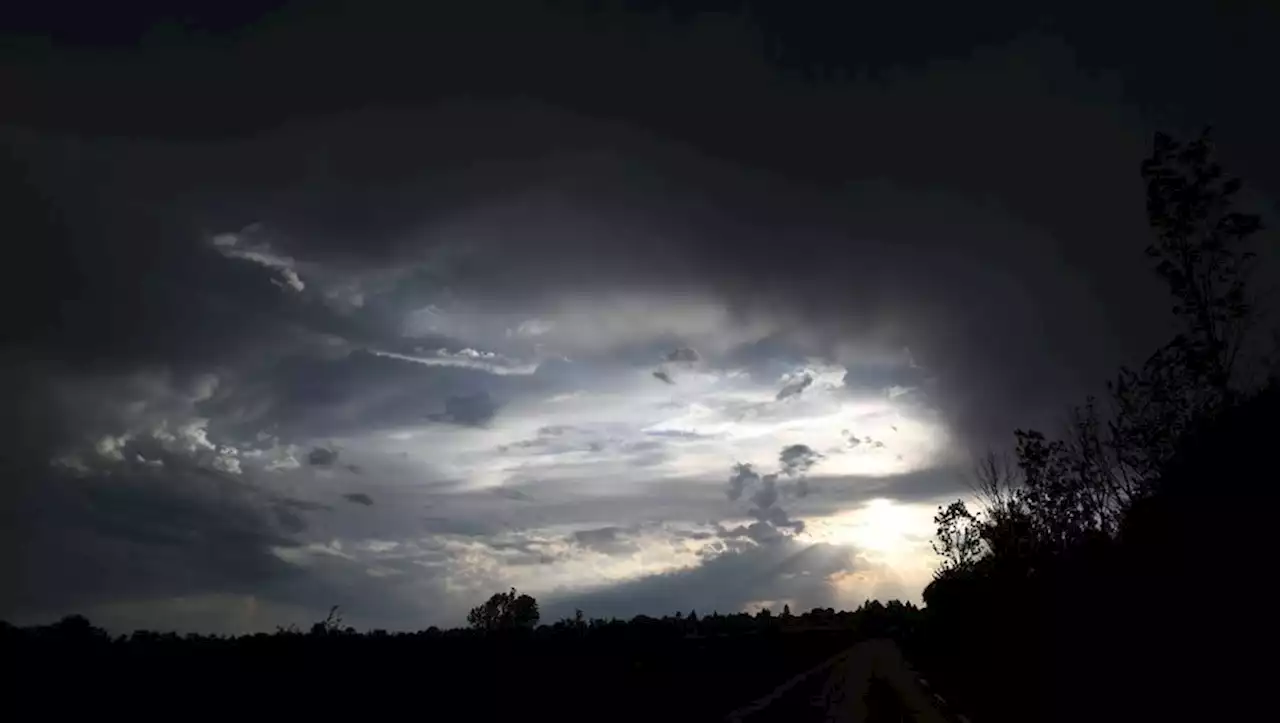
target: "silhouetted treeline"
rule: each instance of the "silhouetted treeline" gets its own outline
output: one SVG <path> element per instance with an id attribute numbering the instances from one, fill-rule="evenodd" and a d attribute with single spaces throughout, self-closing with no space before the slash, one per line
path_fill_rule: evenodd
<path id="1" fill-rule="evenodd" d="M 294 628 L 243 636 L 178 635 L 141 632 L 114 637 L 77 616 L 49 626 L 0 628 L 0 648 L 14 665 L 13 691 L 37 710 L 69 706 L 97 713 L 111 707 L 133 713 L 207 714 L 214 708 L 238 713 L 366 716 L 411 713 L 428 719 L 492 719 L 497 715 L 552 716 L 556 719 L 693 720 L 717 719 L 863 638 L 917 634 L 922 613 L 916 606 L 895 602 L 868 602 L 854 612 L 816 609 L 803 614 L 677 614 L 660 618 L 640 616 L 627 621 L 576 617 L 530 629 L 430 629 L 414 633 L 356 632 L 334 614 L 304 632 Z"/>
<path id="2" fill-rule="evenodd" d="M 1155 240 L 1146 251 L 1173 296 L 1178 333 L 1139 369 L 1121 369 L 1103 401 L 1091 399 L 1073 412 L 1060 436 L 1019 429 L 1013 456 L 989 455 L 977 469 L 978 511 L 958 502 L 939 510 L 937 547 L 945 562 L 923 595 L 929 616 L 928 643 L 915 658 L 975 721 L 1226 720 L 1233 706 L 1261 715 L 1274 704 L 1264 701 L 1258 675 L 1269 669 L 1269 613 L 1241 602 L 1270 583 L 1266 566 L 1277 499 L 1272 442 L 1280 420 L 1273 364 L 1254 352 L 1260 326 L 1247 284 L 1255 257 L 1247 244 L 1261 226 L 1257 217 L 1234 210 L 1239 185 L 1215 163 L 1207 134 L 1185 145 L 1158 135 L 1154 152 L 1141 168 L 1148 188 L 1147 209 Z"/>

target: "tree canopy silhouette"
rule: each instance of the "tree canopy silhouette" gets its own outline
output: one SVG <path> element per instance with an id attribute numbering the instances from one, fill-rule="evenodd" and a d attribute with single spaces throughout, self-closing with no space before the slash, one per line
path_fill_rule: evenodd
<path id="1" fill-rule="evenodd" d="M 1146 212 L 1154 238 L 1145 251 L 1172 296 L 1176 333 L 1137 369 L 1121 368 L 1101 402 L 1093 397 L 1071 410 L 1064 433 L 1053 437 L 1037 430 L 1015 430 L 1012 456 L 992 452 L 980 461 L 975 473 L 976 511 L 959 500 L 938 509 L 934 546 L 942 561 L 924 596 L 930 616 L 931 647 L 975 717 L 990 721 L 1158 718 L 1157 705 L 1186 706 L 1189 695 L 1175 702 L 1159 692 L 1189 675 L 1168 662 L 1182 659 L 1191 643 L 1182 639 L 1178 651 L 1156 623 L 1185 587 L 1188 573 L 1265 549 L 1260 540 L 1245 541 L 1268 526 L 1261 516 L 1233 509 L 1246 494 L 1222 494 L 1222 481 L 1247 479 L 1265 463 L 1258 429 L 1273 425 L 1278 410 L 1273 386 L 1261 386 L 1253 335 L 1258 319 L 1248 285 L 1256 257 L 1249 244 L 1262 227 L 1259 217 L 1235 209 L 1241 181 L 1227 176 L 1215 157 L 1207 131 L 1185 144 L 1160 133 L 1140 170 L 1147 186 Z M 1274 509 L 1274 492 L 1267 501 L 1257 499 L 1254 510 Z M 1221 662 L 1223 648 L 1205 658 Z M 1124 612 L 1142 608 L 1141 620 Z"/>
<path id="2" fill-rule="evenodd" d="M 496 593 L 481 605 L 475 607 L 468 613 L 467 622 L 474 629 L 489 631 L 524 630 L 535 628 L 540 618 L 540 613 L 536 599 L 526 594 L 519 594 L 513 586 L 508 593 Z"/>

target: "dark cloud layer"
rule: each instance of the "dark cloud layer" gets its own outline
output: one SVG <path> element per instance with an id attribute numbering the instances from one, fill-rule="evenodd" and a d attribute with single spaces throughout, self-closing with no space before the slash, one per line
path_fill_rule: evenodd
<path id="1" fill-rule="evenodd" d="M 374 504 L 373 499 L 368 495 L 364 493 L 348 493 L 343 495 L 343 498 L 349 502 L 365 506 L 370 506 Z"/>
<path id="2" fill-rule="evenodd" d="M 639 549 L 634 542 L 627 539 L 625 529 L 614 526 L 577 531 L 572 536 L 572 541 L 583 547 L 608 554 L 626 554 L 634 552 Z"/>
<path id="3" fill-rule="evenodd" d="M 474 426 L 482 425 L 493 419 L 497 411 L 497 406 L 487 393 L 480 393 L 462 396 L 451 396 L 445 400 L 445 409 L 442 419 L 458 424 Z"/>
<path id="4" fill-rule="evenodd" d="M 6 590 L 8 611 L 29 613 L 47 609 L 64 609 L 69 604 L 86 606 L 126 597 L 177 597 L 213 593 L 253 593 L 296 576 L 295 572 L 270 552 L 272 547 L 293 545 L 289 533 L 305 527 L 305 512 L 281 500 L 274 508 L 287 514 L 278 518 L 271 515 L 272 501 L 228 477 L 189 470 L 169 470 L 164 481 L 149 475 L 110 475 L 81 479 L 47 476 L 39 493 L 18 499 L 24 516 L 5 527 L 5 578 L 16 583 Z"/>
<path id="5" fill-rule="evenodd" d="M 291 125 L 245 141 L 192 142 L 61 140 L 17 130 L 10 145 L 27 196 L 28 232 L 52 239 L 38 261 L 53 296 L 23 308 L 62 308 L 58 323 L 24 314 L 30 343 L 82 361 L 236 363 L 246 347 L 258 353 L 319 333 L 366 341 L 378 332 L 374 308 L 347 315 L 278 288 L 279 266 L 219 259 L 209 231 L 254 221 L 278 232 L 271 246 L 283 259 L 339 260 L 350 269 L 391 263 L 415 243 L 442 245 L 430 228 L 453 226 L 474 240 L 447 272 L 449 287 L 512 300 L 607 288 L 698 288 L 729 300 L 745 313 L 776 309 L 829 339 L 866 337 L 911 348 L 920 364 L 940 377 L 940 398 L 965 429 L 990 435 L 1027 416 L 1050 410 L 1147 345 L 1151 327 L 1140 314 L 1158 309 L 1161 301 L 1141 269 L 1141 198 L 1134 170 L 1144 151 L 1146 127 L 1108 85 L 1090 79 L 1059 41 L 1038 39 L 982 49 L 966 64 L 936 63 L 917 71 L 894 70 L 894 85 L 849 83 L 840 102 L 817 86 L 790 100 L 793 117 L 847 117 L 851 126 L 823 150 L 824 163 L 851 175 L 850 183 L 816 190 L 750 169 L 760 160 L 710 161 L 649 133 L 545 107 L 503 103 L 453 110 L 344 115 Z M 426 161 L 445 149 L 466 149 L 497 164 L 485 181 Z M 439 185 L 451 185 L 453 207 L 425 206 L 416 214 L 386 208 L 433 198 Z M 927 133 L 879 125 L 904 116 L 952 119 Z M 327 148 L 324 168 L 306 160 L 314 147 Z M 1093 109 L 1107 102 L 1121 111 L 1103 118 Z M 238 180 L 253 177 L 277 180 L 278 188 Z M 974 94 L 992 99 L 989 104 L 953 101 Z M 1080 207 L 1092 209 L 1087 227 L 1076 221 Z M 643 159 L 647 173 L 635 174 L 631 159 Z M 320 223 L 342 208 L 341 223 Z M 75 303 L 55 303 L 74 288 Z M 514 127 L 516 140 L 494 144 Z"/>
<path id="6" fill-rule="evenodd" d="M 329 466 L 333 464 L 338 457 L 338 451 L 328 448 L 318 447 L 308 452 L 308 462 L 313 465 L 320 466 Z"/>

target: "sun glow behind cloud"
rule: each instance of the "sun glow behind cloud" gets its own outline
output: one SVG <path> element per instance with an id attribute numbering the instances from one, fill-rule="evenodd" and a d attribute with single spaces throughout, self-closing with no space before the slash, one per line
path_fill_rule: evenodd
<path id="1" fill-rule="evenodd" d="M 821 541 L 851 545 L 882 562 L 899 564 L 917 553 L 922 542 L 927 544 L 932 532 L 932 510 L 931 506 L 901 504 L 885 498 L 877 498 L 849 511 L 812 521 L 810 536 Z"/>
<path id="2" fill-rule="evenodd" d="M 607 487 L 675 477 L 699 478 L 720 483 L 733 463 L 750 463 L 767 472 L 777 466 L 778 450 L 790 445 L 805 444 L 823 456 L 814 471 L 826 475 L 894 475 L 935 466 L 951 451 L 946 425 L 904 395 L 850 392 L 837 382 L 816 382 L 800 396 L 777 401 L 778 379 L 762 379 L 742 371 L 704 372 L 682 376 L 676 385 L 661 384 L 643 371 L 625 370 L 596 379 L 591 390 L 515 401 L 507 405 L 494 425 L 473 428 L 426 424 L 378 433 L 371 438 L 339 441 L 350 446 L 374 446 L 383 451 L 423 461 L 445 476 L 466 478 L 468 487 L 483 488 L 548 478 L 583 478 Z"/>
<path id="3" fill-rule="evenodd" d="M 920 593 L 931 577 L 936 564 L 930 542 L 932 538 L 934 506 L 930 504 L 906 504 L 879 497 L 853 509 L 818 519 L 809 519 L 804 538 L 856 550 L 861 564 L 829 579 L 839 598 L 847 604 L 854 604 L 864 598 L 893 597 L 918 600 Z"/>

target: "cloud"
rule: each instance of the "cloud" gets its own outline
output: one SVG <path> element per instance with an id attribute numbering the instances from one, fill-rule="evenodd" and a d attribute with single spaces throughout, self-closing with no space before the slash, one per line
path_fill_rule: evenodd
<path id="1" fill-rule="evenodd" d="M 49 405 L 60 412 L 79 411 L 74 423 L 75 431 L 53 444 L 54 448 L 46 452 L 51 467 L 79 474 L 159 472 L 169 466 L 192 466 L 228 474 L 241 474 L 239 440 L 211 437 L 209 417 L 202 416 L 199 408 L 209 402 L 217 385 L 216 377 L 203 375 L 188 383 L 165 373 L 146 371 L 123 376 L 113 375 L 92 379 L 53 382 Z"/>
<path id="2" fill-rule="evenodd" d="M 805 474 L 822 459 L 822 455 L 806 445 L 802 444 L 788 445 L 780 452 L 779 459 L 783 473 L 789 476 L 796 476 Z"/>
<path id="3" fill-rule="evenodd" d="M 536 337 L 546 334 L 554 329 L 554 323 L 539 319 L 529 319 L 521 322 L 512 333 L 517 336 L 522 337 Z"/>
<path id="4" fill-rule="evenodd" d="M 277 522 L 284 531 L 291 534 L 297 534 L 306 531 L 309 527 L 309 523 L 304 513 L 320 511 L 333 511 L 331 506 L 311 501 L 286 497 L 274 500 L 271 507 Z"/>
<path id="5" fill-rule="evenodd" d="M 686 372 L 702 361 L 702 357 L 693 347 L 681 346 L 664 354 L 662 366 L 652 372 L 652 376 L 668 384 L 676 384 L 675 375 Z"/>
<path id="6" fill-rule="evenodd" d="M 211 465 L 213 469 L 230 474 L 239 475 L 242 471 L 239 459 L 231 455 L 220 455 L 213 458 Z"/>
<path id="7" fill-rule="evenodd" d="M 226 233 L 215 235 L 211 242 L 214 248 L 225 257 L 249 261 L 277 271 L 281 278 L 272 280 L 273 284 L 283 289 L 290 289 L 295 292 L 303 292 L 305 285 L 294 269 L 295 261 L 291 258 L 273 253 L 269 243 L 252 240 L 260 227 L 250 227 L 238 233 Z"/>
<path id="8" fill-rule="evenodd" d="M 697 351 L 690 347 L 680 347 L 673 350 L 666 355 L 665 360 L 672 363 L 683 363 L 692 364 L 700 361 L 701 357 Z"/>
<path id="9" fill-rule="evenodd" d="M 729 499 L 735 501 L 741 498 L 742 495 L 747 487 L 759 481 L 760 477 L 754 470 L 750 464 L 743 463 L 739 463 L 734 466 L 733 473 L 730 478 L 727 493 Z"/>
<path id="10" fill-rule="evenodd" d="M 457 424 L 468 426 L 480 426 L 488 423 L 493 420 L 498 410 L 498 406 L 486 392 L 479 392 L 473 394 L 453 396 L 446 399 L 444 413 L 439 419 Z"/>
<path id="11" fill-rule="evenodd" d="M 777 475 L 765 475 L 760 478 L 760 489 L 750 498 L 753 504 L 762 509 L 772 507 L 778 499 L 777 483 Z"/>
<path id="12" fill-rule="evenodd" d="M 503 488 L 497 488 L 492 491 L 494 495 L 507 499 L 515 501 L 521 501 L 525 502 L 532 501 L 530 495 L 517 489 Z"/>
<path id="13" fill-rule="evenodd" d="M 307 456 L 308 463 L 314 466 L 330 466 L 338 459 L 338 451 L 327 447 L 316 447 L 309 452 Z"/>
<path id="14" fill-rule="evenodd" d="M 282 288 L 288 288 L 292 289 L 296 292 L 300 292 L 304 290 L 305 284 L 294 270 L 287 268 L 280 270 L 282 280 L 272 280 L 272 283 Z"/>
<path id="15" fill-rule="evenodd" d="M 797 378 L 790 381 L 777 393 L 776 399 L 780 401 L 800 394 L 812 384 L 814 380 L 810 374 L 804 373 Z"/>
<path id="16" fill-rule="evenodd" d="M 45 478 L 26 500 L 28 513 L 0 533 L 0 541 L 13 553 L 0 561 L 5 578 L 12 583 L 0 597 L 0 607 L 8 619 L 89 611 L 91 606 L 122 599 L 138 600 L 227 593 L 262 594 L 273 584 L 290 582 L 294 576 L 271 555 L 271 548 L 293 546 L 291 535 L 305 528 L 307 507 L 269 494 L 232 475 L 208 474 L 192 464 L 167 464 L 163 479 L 132 467 L 70 479 L 60 475 Z"/>
<path id="17" fill-rule="evenodd" d="M 571 536 L 571 540 L 576 544 L 584 548 L 610 555 L 630 554 L 638 551 L 639 547 L 633 542 L 627 539 L 624 530 L 616 526 L 575 531 Z"/>
<path id="18" fill-rule="evenodd" d="M 374 503 L 372 498 L 368 495 L 364 493 L 348 493 L 341 496 L 349 502 L 365 506 L 372 506 Z"/>
<path id="19" fill-rule="evenodd" d="M 453 352 L 443 348 L 427 355 L 411 355 L 375 350 L 369 350 L 373 355 L 431 366 L 466 368 L 498 375 L 530 375 L 537 372 L 539 364 L 518 362 L 492 352 L 484 352 L 468 348 Z"/>
<path id="20" fill-rule="evenodd" d="M 730 500 L 738 500 L 748 487 L 757 487 L 751 498 L 752 507 L 748 512 L 757 522 L 728 529 L 720 528 L 719 535 L 725 538 L 747 538 L 759 544 L 773 544 L 790 534 L 802 532 L 805 527 L 803 520 L 792 520 L 786 511 L 777 504 L 780 496 L 777 474 L 759 475 L 749 464 L 737 463 L 732 470 L 727 493 Z"/>

